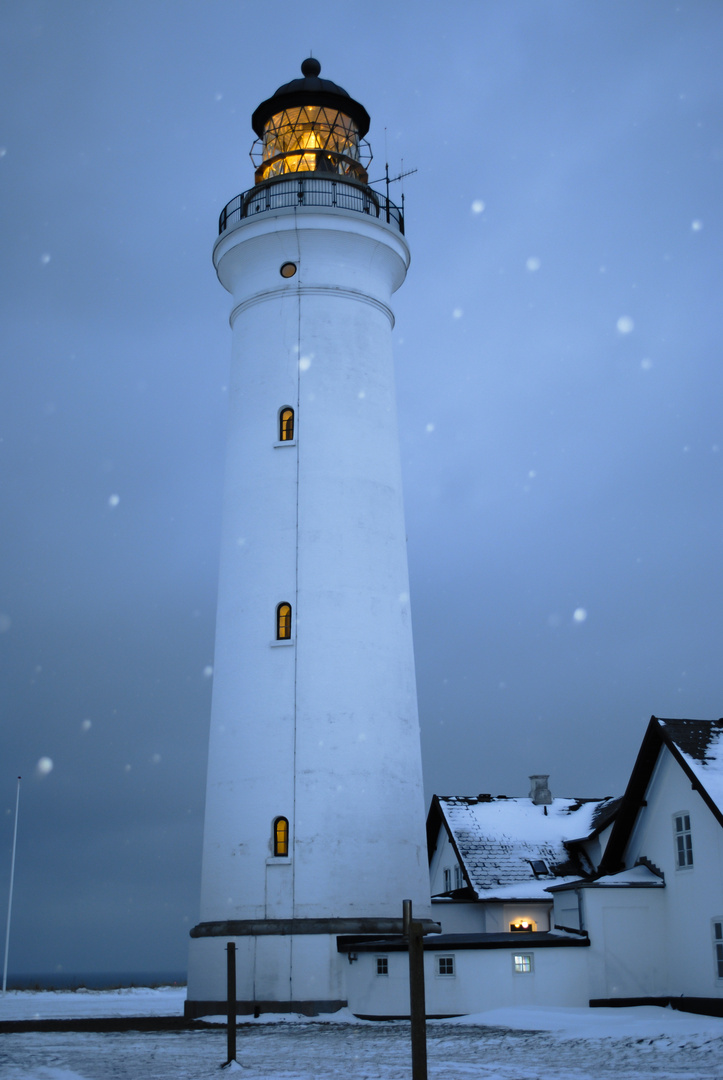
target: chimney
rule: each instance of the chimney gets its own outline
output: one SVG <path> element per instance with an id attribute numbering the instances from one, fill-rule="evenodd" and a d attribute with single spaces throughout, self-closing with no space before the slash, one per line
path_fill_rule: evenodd
<path id="1" fill-rule="evenodd" d="M 553 800 L 548 784 L 549 774 L 530 775 L 530 781 L 531 787 L 529 797 L 534 805 L 550 805 Z"/>

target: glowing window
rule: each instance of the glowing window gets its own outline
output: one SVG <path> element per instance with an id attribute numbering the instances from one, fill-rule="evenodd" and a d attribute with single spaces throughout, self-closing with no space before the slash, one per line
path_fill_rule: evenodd
<path id="1" fill-rule="evenodd" d="M 293 440 L 294 436 L 294 410 L 289 407 L 284 407 L 279 414 L 279 441 L 283 442 Z"/>
<path id="2" fill-rule="evenodd" d="M 515 973 L 524 974 L 532 973 L 533 969 L 533 954 L 513 954 L 513 969 Z"/>
<path id="3" fill-rule="evenodd" d="M 676 870 L 693 866 L 692 835 L 690 818 L 689 814 L 682 813 L 674 815 L 674 826 L 676 850 Z"/>
<path id="4" fill-rule="evenodd" d="M 521 918 L 510 924 L 510 932 L 533 932 L 536 930 L 536 926 L 533 920 L 524 918 Z"/>
<path id="5" fill-rule="evenodd" d="M 284 602 L 277 605 L 276 632 L 276 636 L 277 640 L 287 640 L 291 638 L 291 624 L 292 612 L 291 605 Z"/>
<path id="6" fill-rule="evenodd" d="M 289 825 L 288 820 L 284 817 L 278 817 L 274 823 L 274 856 L 286 857 L 289 853 Z"/>

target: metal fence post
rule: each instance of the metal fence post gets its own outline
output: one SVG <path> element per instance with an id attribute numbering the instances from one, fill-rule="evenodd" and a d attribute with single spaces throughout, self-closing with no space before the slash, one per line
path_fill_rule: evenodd
<path id="1" fill-rule="evenodd" d="M 412 901 L 404 899 L 403 904 L 403 930 L 408 943 L 409 965 L 411 1035 L 412 1053 L 412 1080 L 427 1080 L 426 1014 L 424 976 L 423 931 L 422 923 L 412 919 Z"/>
<path id="2" fill-rule="evenodd" d="M 236 944 L 228 941 L 226 948 L 227 952 L 227 1060 L 224 1067 L 236 1062 L 236 1011 L 237 1007 L 236 996 Z"/>

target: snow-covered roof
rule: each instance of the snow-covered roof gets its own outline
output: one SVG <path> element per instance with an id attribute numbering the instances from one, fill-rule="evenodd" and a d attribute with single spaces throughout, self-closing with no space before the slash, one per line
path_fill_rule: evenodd
<path id="1" fill-rule="evenodd" d="M 692 775 L 716 805 L 719 811 L 723 812 L 723 721 L 677 720 L 658 720 L 663 727 L 664 732 L 676 746 L 683 761 Z"/>
<path id="2" fill-rule="evenodd" d="M 578 881 L 570 883 L 563 883 L 549 887 L 550 892 L 564 891 L 570 887 L 584 887 L 588 888 L 609 887 L 625 887 L 629 888 L 650 887 L 656 887 L 665 888 L 664 878 L 644 864 L 638 864 L 628 869 L 616 874 L 605 875 L 593 881 Z"/>
<path id="3" fill-rule="evenodd" d="M 584 839 L 593 833 L 604 809 L 614 800 L 555 799 L 547 806 L 534 804 L 530 798 L 512 798 L 483 795 L 474 797 L 452 796 L 435 796 L 430 818 L 437 806 L 470 886 L 479 899 L 549 899 L 546 889 L 552 884 L 590 875 L 594 870 L 580 849 L 568 845 L 572 841 Z"/>

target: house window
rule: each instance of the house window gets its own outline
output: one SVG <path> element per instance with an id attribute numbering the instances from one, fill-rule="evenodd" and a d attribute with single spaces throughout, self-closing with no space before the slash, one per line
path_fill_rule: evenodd
<path id="1" fill-rule="evenodd" d="M 714 920 L 713 925 L 714 953 L 717 979 L 723 981 L 723 920 Z"/>
<path id="2" fill-rule="evenodd" d="M 452 877 L 450 868 L 445 868 L 443 872 L 444 886 L 444 892 L 449 892 L 452 888 Z"/>
<path id="3" fill-rule="evenodd" d="M 376 957 L 376 974 L 379 976 L 386 976 L 389 974 L 388 961 L 388 957 L 384 956 Z"/>
<path id="4" fill-rule="evenodd" d="M 455 960 L 454 956 L 439 956 L 437 959 L 436 972 L 438 976 L 453 977 L 455 974 Z"/>
<path id="5" fill-rule="evenodd" d="M 277 640 L 287 640 L 291 638 L 291 616 L 292 610 L 290 604 L 283 602 L 278 605 L 276 611 L 276 636 Z"/>
<path id="6" fill-rule="evenodd" d="M 294 410 L 289 407 L 284 407 L 279 414 L 279 442 L 292 441 L 294 438 Z"/>
<path id="7" fill-rule="evenodd" d="M 274 856 L 281 857 L 288 857 L 289 851 L 289 821 L 284 817 L 278 817 L 274 822 L 273 845 Z"/>
<path id="8" fill-rule="evenodd" d="M 454 866 L 454 885 L 455 889 L 459 889 L 463 887 L 464 881 L 462 871 L 459 866 Z"/>
<path id="9" fill-rule="evenodd" d="M 533 954 L 513 954 L 513 972 L 520 974 L 528 974 L 533 972 Z"/>
<path id="10" fill-rule="evenodd" d="M 674 815 L 674 825 L 676 852 L 676 869 L 680 869 L 689 867 L 693 865 L 692 837 L 690 819 L 690 815 L 685 813 L 681 813 Z"/>

